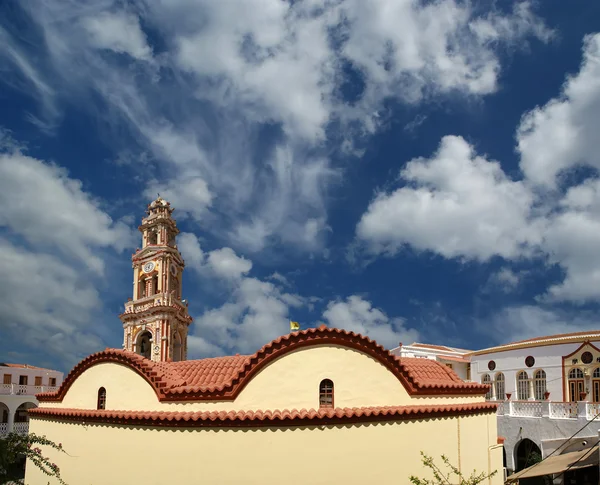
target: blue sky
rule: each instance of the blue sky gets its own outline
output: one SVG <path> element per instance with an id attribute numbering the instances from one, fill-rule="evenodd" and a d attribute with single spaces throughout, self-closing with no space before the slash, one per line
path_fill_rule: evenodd
<path id="1" fill-rule="evenodd" d="M 600 147 L 596 130 L 600 120 L 600 5 L 595 2 L 489 2 L 381 0 L 251 0 L 142 2 L 41 0 L 34 2 L 2 2 L 0 10 L 0 270 L 4 276 L 0 300 L 0 353 L 2 360 L 67 369 L 89 353 L 123 343 L 119 314 L 132 289 L 131 254 L 141 242 L 136 228 L 148 202 L 159 192 L 174 205 L 186 267 L 183 292 L 195 321 L 190 330 L 190 358 L 252 351 L 287 331 L 290 317 L 306 328 L 322 322 L 366 334 L 389 348 L 416 340 L 475 349 L 517 339 L 597 327 L 600 292 Z"/>

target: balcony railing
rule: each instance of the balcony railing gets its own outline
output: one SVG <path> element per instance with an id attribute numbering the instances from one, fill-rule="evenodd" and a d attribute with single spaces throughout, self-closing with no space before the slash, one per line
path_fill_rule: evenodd
<path id="1" fill-rule="evenodd" d="M 577 418 L 578 414 L 578 402 L 549 402 L 549 417 L 556 419 L 573 419 Z"/>
<path id="2" fill-rule="evenodd" d="M 0 384 L 0 395 L 33 395 L 38 394 L 44 392 L 52 392 L 59 388 L 56 386 L 38 386 L 30 385 L 8 384 Z"/>
<path id="3" fill-rule="evenodd" d="M 542 401 L 513 401 L 511 415 L 521 417 L 542 417 Z"/>
<path id="4" fill-rule="evenodd" d="M 13 428 L 12 432 L 19 434 L 28 434 L 29 430 L 29 422 L 17 422 L 13 424 Z M 0 423 L 0 436 L 6 436 L 8 433 L 8 423 Z"/>
<path id="5" fill-rule="evenodd" d="M 13 425 L 13 432 L 19 434 L 28 434 L 29 426 L 29 422 L 15 422 Z"/>
<path id="6" fill-rule="evenodd" d="M 600 403 L 576 402 L 524 401 L 497 401 L 498 405 L 497 416 L 508 416 L 530 418 L 537 418 L 546 417 L 552 419 L 577 419 L 579 418 L 591 420 L 600 413 Z"/>

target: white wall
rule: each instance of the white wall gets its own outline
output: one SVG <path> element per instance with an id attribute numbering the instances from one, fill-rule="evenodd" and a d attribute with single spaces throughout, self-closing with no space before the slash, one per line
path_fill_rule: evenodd
<path id="1" fill-rule="evenodd" d="M 496 373 L 503 372 L 505 379 L 505 392 L 514 394 L 510 399 L 516 399 L 516 376 L 519 371 L 525 370 L 531 379 L 536 370 L 543 369 L 546 373 L 546 385 L 549 392 L 551 401 L 563 401 L 563 380 L 562 357 L 571 354 L 581 346 L 582 342 L 525 348 L 471 356 L 471 376 L 474 381 L 481 382 L 484 374 L 488 373 L 493 380 Z M 532 356 L 536 359 L 533 367 L 529 368 L 524 364 L 526 356 Z M 488 364 L 491 359 L 497 364 L 494 371 L 488 371 Z M 600 342 L 592 342 L 596 347 L 600 347 Z M 594 364 L 600 367 L 600 363 Z"/>
<path id="2" fill-rule="evenodd" d="M 28 380 L 27 385 L 34 386 L 35 384 L 35 377 L 42 377 L 42 386 L 49 386 L 49 378 L 56 378 L 56 387 L 61 385 L 63 378 L 63 373 L 58 371 L 47 369 L 38 369 L 26 367 L 16 367 L 0 366 L 0 385 L 5 381 L 3 379 L 5 374 L 10 374 L 12 377 L 12 384 L 19 384 L 19 376 L 27 376 Z"/>

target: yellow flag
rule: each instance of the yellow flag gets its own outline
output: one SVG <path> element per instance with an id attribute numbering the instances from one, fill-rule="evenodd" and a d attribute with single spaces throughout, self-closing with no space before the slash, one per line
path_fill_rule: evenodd
<path id="1" fill-rule="evenodd" d="M 290 330 L 292 331 L 299 330 L 300 328 L 300 326 L 298 322 L 296 322 L 290 321 Z"/>

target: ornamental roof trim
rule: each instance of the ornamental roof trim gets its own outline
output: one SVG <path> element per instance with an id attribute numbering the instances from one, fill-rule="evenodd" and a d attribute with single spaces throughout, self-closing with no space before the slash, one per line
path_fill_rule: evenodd
<path id="1" fill-rule="evenodd" d="M 163 411 L 157 412 L 106 410 L 90 410 L 55 408 L 35 408 L 28 411 L 33 419 L 55 419 L 79 422 L 93 422 L 117 425 L 140 425 L 171 428 L 176 427 L 194 428 L 203 427 L 282 427 L 292 425 L 326 425 L 416 420 L 490 413 L 495 413 L 499 404 L 483 401 L 475 403 L 417 406 L 389 406 L 350 408 L 285 410 L 263 411 L 199 411 L 193 412 Z"/>
<path id="2" fill-rule="evenodd" d="M 155 362 L 129 351 L 114 349 L 108 349 L 86 357 L 68 374 L 59 389 L 54 392 L 38 394 L 37 399 L 42 402 L 61 401 L 76 378 L 91 366 L 107 362 L 119 363 L 132 369 L 145 379 L 154 389 L 160 401 L 185 401 L 234 400 L 244 388 L 260 370 L 277 359 L 292 351 L 307 347 L 323 345 L 333 345 L 351 348 L 368 355 L 378 361 L 394 374 L 410 395 L 485 395 L 489 386 L 471 382 L 464 382 L 449 368 L 434 360 L 397 357 L 369 338 L 356 333 L 336 328 L 331 328 L 323 326 L 290 333 L 275 339 L 250 356 L 232 356 L 176 362 Z"/>

